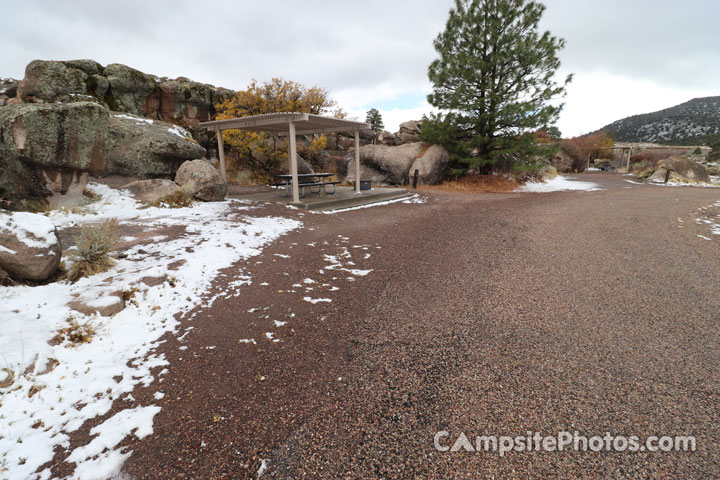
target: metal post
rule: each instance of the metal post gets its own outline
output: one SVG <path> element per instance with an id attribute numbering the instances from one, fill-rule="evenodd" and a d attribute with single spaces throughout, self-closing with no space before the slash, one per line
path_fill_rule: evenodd
<path id="1" fill-rule="evenodd" d="M 412 187 L 413 189 L 417 188 L 418 179 L 419 175 L 419 170 L 417 169 L 415 169 L 413 178 Z"/>
<path id="2" fill-rule="evenodd" d="M 296 133 L 294 122 L 289 122 L 289 160 L 290 172 L 292 176 L 292 183 L 293 203 L 299 203 L 299 187 L 297 166 L 296 145 Z"/>
<path id="3" fill-rule="evenodd" d="M 631 151 L 629 148 L 627 151 L 626 149 L 627 157 L 626 169 L 629 173 L 630 170 L 629 165 L 630 167 L 630 160 L 631 154 L 630 156 Z"/>
<path id="4" fill-rule="evenodd" d="M 220 164 L 220 172 L 223 180 L 227 185 L 226 168 L 225 163 L 224 146 L 222 134 L 222 130 L 218 130 L 217 132 L 218 148 L 218 152 Z"/>
<path id="5" fill-rule="evenodd" d="M 355 151 L 355 169 L 356 173 L 355 192 L 358 193 L 360 192 L 360 160 L 359 131 L 357 130 L 354 131 Z"/>

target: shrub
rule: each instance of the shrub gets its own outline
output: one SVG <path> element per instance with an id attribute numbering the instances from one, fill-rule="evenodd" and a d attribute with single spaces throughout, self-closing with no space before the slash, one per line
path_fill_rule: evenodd
<path id="1" fill-rule="evenodd" d="M 117 220 L 113 218 L 99 224 L 83 226 L 79 236 L 75 237 L 75 242 L 78 250 L 75 261 L 69 268 L 67 278 L 74 282 L 81 278 L 103 272 L 109 269 L 114 263 L 109 254 L 114 248 L 118 239 L 118 224 Z"/>
<path id="2" fill-rule="evenodd" d="M 611 135 L 606 132 L 600 132 L 596 133 L 562 140 L 562 148 L 573 160 L 573 170 L 580 171 L 584 170 L 588 160 L 591 160 L 607 156 L 610 147 L 613 147 L 614 141 Z"/>
<path id="3" fill-rule="evenodd" d="M 720 160 L 720 141 L 717 141 L 711 145 L 711 149 L 709 153 L 708 152 L 707 160 L 712 162 Z"/>
<path id="4" fill-rule="evenodd" d="M 337 107 L 337 103 L 329 97 L 329 93 L 325 89 L 315 86 L 309 88 L 298 83 L 277 78 L 263 83 L 253 80 L 246 90 L 240 91 L 216 104 L 216 120 L 279 112 L 299 112 L 315 114 L 330 114 L 337 118 L 344 118 L 346 114 Z M 275 173 L 279 164 L 287 158 L 287 140 L 269 132 L 255 132 L 235 130 L 226 130 L 223 135 L 224 144 L 227 150 L 226 160 L 231 179 L 236 170 L 247 168 L 257 173 L 271 175 Z M 314 155 L 325 146 L 326 138 L 322 137 L 314 137 L 305 148 L 304 142 L 299 145 L 298 153 L 308 155 L 307 161 L 312 161 Z"/>
<path id="5" fill-rule="evenodd" d="M 179 208 L 193 206 L 193 194 L 195 187 L 195 183 L 191 182 L 190 183 L 176 187 L 174 192 L 161 198 L 152 204 L 153 206 L 171 208 Z"/>
<path id="6" fill-rule="evenodd" d="M 673 156 L 684 155 L 687 151 L 683 149 L 656 149 L 654 150 L 647 150 L 641 151 L 636 154 L 631 156 L 630 159 L 631 169 L 636 169 L 633 164 L 638 163 L 642 163 L 645 168 L 650 166 L 654 167 L 660 161 Z"/>
<path id="7" fill-rule="evenodd" d="M 554 178 L 557 174 L 557 169 L 554 167 L 538 161 L 519 164 L 514 166 L 509 174 L 509 175 L 519 182 L 534 181 L 542 181 Z"/>
<path id="8" fill-rule="evenodd" d="M 95 333 L 95 328 L 91 322 L 80 323 L 72 316 L 66 318 L 67 326 L 60 329 L 54 338 L 54 343 L 57 344 L 69 342 L 71 346 L 90 342 Z"/>
<path id="9" fill-rule="evenodd" d="M 94 202 L 100 200 L 102 197 L 98 194 L 87 188 L 85 188 L 82 192 L 83 197 L 85 197 L 88 201 L 89 202 Z"/>
<path id="10" fill-rule="evenodd" d="M 0 369 L 0 371 L 5 372 L 6 376 L 0 382 L 0 388 L 7 388 L 13 385 L 13 384 L 15 380 L 15 372 L 10 369 L 6 367 L 7 368 L 4 368 Z"/>
<path id="11" fill-rule="evenodd" d="M 720 175 L 720 166 L 709 166 L 711 167 L 706 167 L 707 169 L 708 175 L 716 176 Z"/>
<path id="12" fill-rule="evenodd" d="M 29 212 L 34 213 L 38 213 L 40 214 L 47 213 L 51 210 L 49 202 L 43 198 L 41 199 L 30 199 L 25 202 L 25 206 Z"/>
<path id="13" fill-rule="evenodd" d="M 701 151 L 700 147 L 696 147 L 694 151 L 691 153 L 694 155 L 702 155 L 702 149 Z"/>
<path id="14" fill-rule="evenodd" d="M 503 175 L 484 175 L 471 173 L 452 181 L 446 181 L 440 185 L 430 186 L 424 185 L 420 187 L 425 190 L 431 190 L 455 192 L 468 193 L 504 193 L 511 192 L 520 186 L 520 183 L 513 178 Z"/>

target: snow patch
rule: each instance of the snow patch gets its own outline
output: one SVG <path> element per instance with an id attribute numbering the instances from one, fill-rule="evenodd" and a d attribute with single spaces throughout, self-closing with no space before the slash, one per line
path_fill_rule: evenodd
<path id="1" fill-rule="evenodd" d="M 592 182 L 588 182 L 571 180 L 563 176 L 558 175 L 554 178 L 545 182 L 529 182 L 517 189 L 518 192 L 527 192 L 540 193 L 571 190 L 578 191 L 590 191 L 603 190 L 598 184 Z"/>
<path id="2" fill-rule="evenodd" d="M 387 205 L 400 202 L 405 203 L 425 203 L 425 201 L 416 201 L 412 199 L 415 197 L 420 197 L 417 194 L 412 197 L 404 197 L 385 201 L 377 202 L 359 206 L 326 211 L 316 212 L 312 212 L 310 213 L 329 214 L 333 214 L 346 212 L 356 210 L 380 206 Z"/>
<path id="3" fill-rule="evenodd" d="M 31 248 L 49 248 L 58 243 L 55 233 L 55 225 L 50 219 L 42 215 L 24 212 L 16 212 L 8 214 L 0 214 L 0 231 L 4 231 L 15 237 L 24 244 Z"/>
<path id="4" fill-rule="evenodd" d="M 152 124 L 154 123 L 152 119 L 149 119 L 133 115 L 127 114 L 113 114 L 114 117 L 119 118 L 125 119 L 132 120 L 136 122 L 136 125 L 140 125 L 144 123 L 147 124 Z"/>
<path id="5" fill-rule="evenodd" d="M 107 414 L 116 400 L 124 400 L 137 385 L 149 386 L 168 369 L 155 373 L 169 364 L 163 355 L 152 353 L 166 333 L 178 333 L 180 323 L 177 319 L 204 303 L 207 292 L 218 273 L 238 261 L 258 255 L 266 244 L 303 224 L 295 220 L 269 217 L 247 217 L 237 201 L 199 203 L 192 207 L 175 209 L 141 208 L 128 194 L 91 183 L 88 188 L 103 197 L 78 213 L 52 212 L 49 217 L 59 225 L 74 226 L 116 217 L 146 228 L 180 225 L 185 230 L 173 240 L 136 245 L 124 251 L 126 258 L 117 259 L 113 269 L 73 283 L 59 282 L 38 286 L 0 287 L 0 350 L 4 367 L 13 370 L 14 384 L 0 392 L 0 452 L 14 462 L 2 466 L 8 469 L 0 478 L 20 479 L 31 478 L 38 467 L 51 460 L 57 448 L 69 448 L 69 436 L 87 421 Z M 149 405 L 120 411 L 92 430 L 93 440 L 70 453 L 77 465 L 73 476 L 80 478 L 109 478 L 129 455 L 113 449 L 131 432 L 140 438 L 152 433 L 152 420 L 160 407 Z M 82 295 L 104 305 L 115 297 L 109 294 L 120 289 L 130 293 L 126 308 L 111 318 L 72 311 L 67 304 Z M 59 329 L 68 327 L 71 317 L 80 325 L 90 325 L 95 331 L 91 342 L 74 345 L 52 341 Z M 28 228 L 42 238 L 51 231 L 49 225 L 33 221 Z M 168 281 L 150 287 L 139 280 L 148 277 L 168 276 Z M 193 328 L 188 326 L 178 340 L 182 340 Z M 169 266 L 181 260 L 185 261 L 173 271 Z M 238 286 L 249 281 L 241 277 Z M 26 458 L 21 466 L 18 458 Z"/>
<path id="6" fill-rule="evenodd" d="M 323 302 L 329 303 L 333 300 L 329 298 L 321 298 L 313 299 L 312 297 L 306 296 L 302 298 L 304 299 L 303 300 L 312 304 L 315 304 Z"/>

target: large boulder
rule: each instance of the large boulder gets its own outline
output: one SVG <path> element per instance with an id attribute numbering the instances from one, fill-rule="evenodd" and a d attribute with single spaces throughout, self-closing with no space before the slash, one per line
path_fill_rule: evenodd
<path id="1" fill-rule="evenodd" d="M 394 146 L 395 144 L 395 137 L 389 132 L 387 131 L 383 131 L 378 134 L 377 139 L 377 143 L 383 145 L 390 146 Z"/>
<path id="2" fill-rule="evenodd" d="M 20 158 L 27 163 L 60 170 L 80 170 L 99 174 L 105 170 L 106 166 L 103 149 L 106 142 L 109 119 L 108 111 L 103 107 L 91 101 L 66 104 L 30 104 L 8 105 L 0 109 L 0 142 L 6 145 Z"/>
<path id="3" fill-rule="evenodd" d="M 399 131 L 394 135 L 394 143 L 397 145 L 401 145 L 409 143 L 414 143 L 419 141 L 419 137 L 420 129 L 422 121 L 411 121 L 413 120 L 401 123 L 399 127 Z"/>
<path id="4" fill-rule="evenodd" d="M 151 204 L 157 202 L 163 198 L 174 193 L 179 186 L 173 181 L 166 179 L 148 179 L 146 180 L 140 180 L 126 184 L 123 188 L 130 191 L 137 200 Z"/>
<path id="5" fill-rule="evenodd" d="M 169 122 L 183 122 L 187 125 L 193 125 L 210 118 L 213 102 L 214 86 L 198 83 L 181 77 L 175 80 L 164 81 L 160 85 L 160 119 Z"/>
<path id="6" fill-rule="evenodd" d="M 684 183 L 710 183 L 710 179 L 706 168 L 702 165 L 697 163 L 686 157 L 670 157 L 658 163 L 655 170 L 649 178 L 650 181 L 660 182 L 664 182 L 667 171 L 670 170 L 671 174 L 668 181 Z"/>
<path id="7" fill-rule="evenodd" d="M 14 213 L 0 213 L 0 269 L 4 270 L 13 278 L 17 280 L 25 280 L 40 281 L 45 280 L 56 271 L 60 262 L 62 250 L 55 226 L 48 218 L 42 215 L 22 212 Z"/>
<path id="8" fill-rule="evenodd" d="M 0 163 L 3 167 L 3 177 L 0 181 L 0 196 L 15 202 L 8 207 L 15 209 L 24 209 L 43 205 L 47 197 L 53 196 L 49 203 L 58 205 L 80 201 L 89 173 L 99 175 L 107 170 L 105 146 L 107 141 L 108 113 L 104 107 L 91 101 L 65 104 L 26 104 L 10 105 L 0 108 Z"/>
<path id="9" fill-rule="evenodd" d="M 144 118 L 128 114 L 113 112 L 109 119 L 109 127 L 106 159 L 108 165 L 103 174 L 127 175 L 148 178 L 174 175 L 178 168 L 184 161 L 205 156 L 206 152 L 183 128 L 169 123 Z"/>
<path id="10" fill-rule="evenodd" d="M 310 174 L 315 173 L 313 168 L 311 164 L 305 160 L 302 156 L 296 154 L 297 162 L 298 174 Z M 288 159 L 284 159 L 286 160 L 281 161 L 278 167 L 278 172 L 282 174 L 290 174 L 290 170 L 289 163 Z"/>
<path id="11" fill-rule="evenodd" d="M 574 159 L 567 153 L 563 150 L 560 150 L 554 154 L 550 158 L 550 164 L 556 168 L 557 172 L 562 173 L 568 173 L 573 171 Z"/>
<path id="12" fill-rule="evenodd" d="M 183 186 L 189 185 L 193 185 L 193 197 L 202 201 L 222 201 L 225 197 L 227 193 L 227 185 L 223 180 L 220 174 L 207 160 L 201 159 L 195 159 L 197 160 L 187 161 L 181 165 L 177 172 L 175 179 L 176 183 Z"/>
<path id="13" fill-rule="evenodd" d="M 422 151 L 414 161 L 409 170 L 409 176 L 412 178 L 416 169 L 424 184 L 429 185 L 436 185 L 443 182 L 449 161 L 450 157 L 449 153 L 442 145 L 432 145 L 424 151 Z"/>
<path id="14" fill-rule="evenodd" d="M 23 162 L 18 152 L 0 141 L 0 209 L 19 210 L 28 209 L 28 206 L 34 204 L 41 205 L 52 192 L 47 188 L 37 167 Z"/>
<path id="15" fill-rule="evenodd" d="M 360 180 L 371 182 L 372 184 L 383 185 L 396 185 L 397 183 L 390 179 L 387 172 L 379 170 L 371 166 L 360 164 Z M 356 178 L 355 167 L 355 161 L 350 161 L 347 165 L 347 174 L 345 181 L 350 183 L 354 183 Z"/>
<path id="16" fill-rule="evenodd" d="M 393 185 L 407 184 L 410 168 L 424 146 L 419 142 L 399 146 L 371 145 L 365 145 L 360 148 L 361 180 L 369 180 L 378 184 Z M 356 175 L 355 170 L 354 153 L 347 154 L 348 164 L 348 174 L 345 181 L 354 181 Z"/>
<path id="17" fill-rule="evenodd" d="M 105 101 L 111 110 L 130 113 L 145 116 L 157 111 L 160 105 L 160 98 L 157 77 L 142 72 L 121 64 L 110 64 L 102 71 L 109 84 L 109 90 L 105 97 Z"/>
<path id="18" fill-rule="evenodd" d="M 69 67 L 62 62 L 52 61 L 34 60 L 27 65 L 24 78 L 19 84 L 19 97 L 25 102 L 54 102 L 64 100 L 71 94 L 86 94 L 87 90 L 86 82 L 88 75 L 80 69 Z"/>
<path id="19" fill-rule="evenodd" d="M 402 122 L 399 126 L 399 133 L 404 133 L 414 135 L 419 135 L 421 126 L 422 124 L 422 120 L 417 121 L 411 120 L 410 121 Z"/>
<path id="20" fill-rule="evenodd" d="M 27 66 L 24 79 L 19 84 L 19 98 L 26 103 L 38 103 L 92 101 L 99 103 L 114 111 L 136 114 L 192 127 L 203 121 L 211 120 L 215 112 L 214 105 L 235 93 L 230 90 L 200 83 L 181 77 L 174 80 L 162 79 L 121 64 L 112 64 L 105 67 L 93 60 L 55 61 L 35 60 Z M 0 106 L 6 104 L 16 93 L 15 81 L 0 79 Z M 193 132 L 209 141 L 204 130 Z"/>
<path id="21" fill-rule="evenodd" d="M 126 114 L 112 113 L 95 102 L 77 102 L 64 104 L 37 103 L 10 105 L 0 108 L 0 195 L 3 199 L 12 201 L 10 208 L 21 208 L 23 200 L 43 199 L 53 194 L 69 197 L 80 198 L 89 174 L 96 176 L 121 175 L 149 178 L 173 176 L 182 162 L 205 156 L 205 149 L 196 143 L 187 131 L 175 125 Z M 64 200 L 50 201 L 55 204 L 64 204 Z"/>
<path id="22" fill-rule="evenodd" d="M 102 103 L 108 87 L 108 82 L 102 75 L 102 66 L 93 60 L 52 61 L 34 60 L 26 67 L 25 76 L 18 86 L 18 96 L 23 102 L 32 103 L 91 101 Z"/>

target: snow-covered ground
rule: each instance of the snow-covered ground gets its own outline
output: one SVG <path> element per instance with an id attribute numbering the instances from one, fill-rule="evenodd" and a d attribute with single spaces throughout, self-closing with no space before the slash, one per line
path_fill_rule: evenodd
<path id="1" fill-rule="evenodd" d="M 588 182 L 571 180 L 566 177 L 558 175 L 554 178 L 545 182 L 529 182 L 517 189 L 520 192 L 532 192 L 539 193 L 569 190 L 594 191 L 603 189 L 597 184 L 592 182 Z"/>
<path id="2" fill-rule="evenodd" d="M 412 195 L 412 196 L 389 200 L 367 204 L 358 206 L 332 210 L 316 212 L 310 211 L 312 213 L 329 214 L 333 214 L 362 209 L 380 206 L 401 202 L 407 204 L 421 204 L 427 202 L 427 198 L 417 194 Z"/>
<path id="3" fill-rule="evenodd" d="M 714 236 L 720 236 L 720 202 L 717 202 L 707 207 L 701 207 L 694 213 L 700 217 L 695 220 L 695 222 L 700 225 L 705 225 L 709 227 L 709 233 Z M 697 236 L 710 241 L 710 238 L 700 235 Z"/>
<path id="4" fill-rule="evenodd" d="M 665 184 L 664 180 L 660 180 L 656 179 L 647 181 L 647 184 L 658 186 L 675 187 L 693 187 L 712 188 L 716 188 L 720 187 L 720 183 L 719 183 L 711 176 L 711 183 L 690 183 L 673 181 L 669 181 Z"/>
<path id="5" fill-rule="evenodd" d="M 148 229 L 178 226 L 184 228 L 176 239 L 150 238 L 125 250 L 126 257 L 118 260 L 111 270 L 74 283 L 58 282 L 42 286 L 0 287 L 0 385 L 6 385 L 0 391 L 0 479 L 50 478 L 52 472 L 46 467 L 37 476 L 33 473 L 53 458 L 56 448 L 70 453 L 67 461 L 76 463 L 75 479 L 109 478 L 129 455 L 115 447 L 129 434 L 141 438 L 152 433 L 153 418 L 160 410 L 159 405 L 139 405 L 130 393 L 139 384 L 157 387 L 156 399 L 162 399 L 162 375 L 167 362 L 162 354 L 153 353 L 164 333 L 177 331 L 179 324 L 175 315 L 185 313 L 207 300 L 203 296 L 220 270 L 236 262 L 259 254 L 265 245 L 302 224 L 293 219 L 247 216 L 251 206 L 235 200 L 212 203 L 197 203 L 192 207 L 175 209 L 143 208 L 128 195 L 101 185 L 89 185 L 89 189 L 102 196 L 100 200 L 75 213 L 55 211 L 49 217 L 59 229 L 117 217 L 121 225 L 130 224 Z M 115 403 L 124 408 L 91 429 L 91 440 L 69 452 L 69 436 L 89 420 L 106 414 Z M 85 315 L 71 309 L 68 303 L 78 299 L 98 308 L 116 301 L 118 295 L 125 298 L 125 308 L 114 316 Z M 90 343 L 73 344 L 54 338 L 59 330 L 69 326 L 72 321 L 76 327 L 88 326 L 95 332 Z M 237 287 L 253 281 L 239 272 Z"/>

